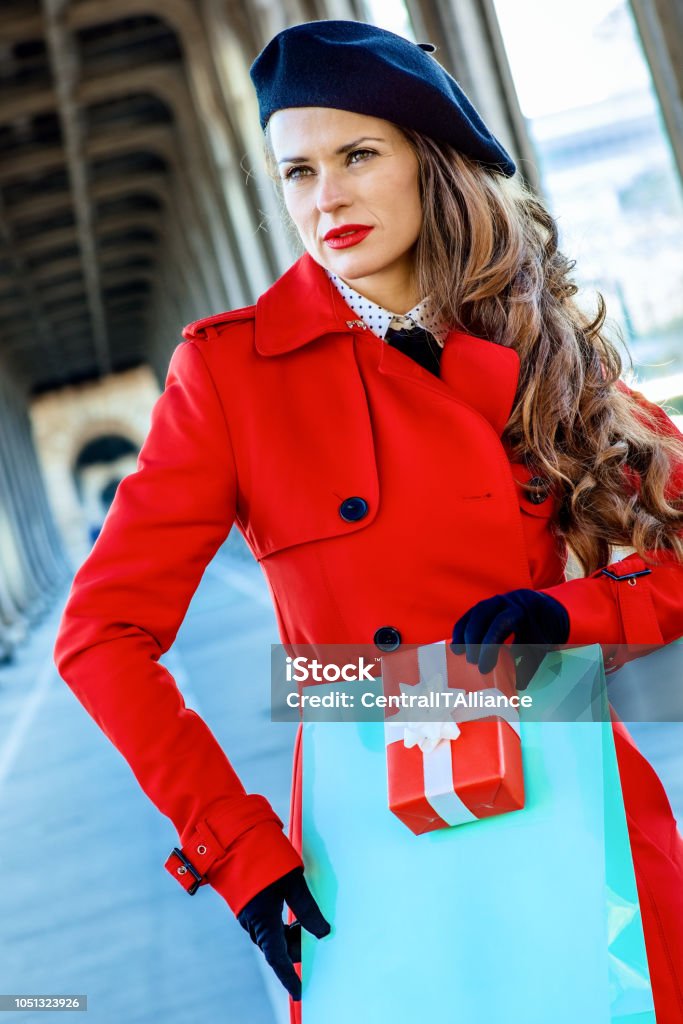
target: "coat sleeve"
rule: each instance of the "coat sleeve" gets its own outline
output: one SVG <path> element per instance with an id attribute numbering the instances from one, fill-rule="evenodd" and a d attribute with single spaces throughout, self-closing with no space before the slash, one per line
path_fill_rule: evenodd
<path id="1" fill-rule="evenodd" d="M 159 810 L 170 818 L 180 835 L 182 853 L 201 875 L 201 884 L 210 883 L 237 913 L 261 888 L 303 863 L 282 830 L 282 823 L 263 796 L 247 793 L 207 724 L 187 706 L 173 678 L 158 660 L 171 646 L 205 568 L 230 530 L 236 514 L 236 474 L 228 424 L 198 343 L 182 342 L 172 354 L 164 391 L 153 408 L 150 430 L 139 455 L 136 471 L 121 481 L 97 542 L 75 576 L 58 632 L 53 656 L 61 676 L 128 763 L 140 785 Z M 187 890 L 195 878 L 174 853 L 164 865 Z"/>
<path id="2" fill-rule="evenodd" d="M 683 636 L 683 565 L 669 553 L 657 557 L 658 565 L 652 565 L 637 554 L 632 554 L 621 560 L 599 569 L 588 577 L 572 580 L 547 588 L 542 591 L 557 599 L 567 610 L 570 622 L 569 644 L 586 644 L 599 642 L 603 645 L 661 645 Z M 660 407 L 648 401 L 639 392 L 634 394 L 650 424 L 661 434 L 683 438 L 673 422 Z M 667 495 L 670 499 L 683 497 L 683 461 L 674 466 Z M 607 663 L 616 668 L 624 659 L 614 652 Z M 620 382 L 620 388 L 627 390 L 626 385 Z"/>

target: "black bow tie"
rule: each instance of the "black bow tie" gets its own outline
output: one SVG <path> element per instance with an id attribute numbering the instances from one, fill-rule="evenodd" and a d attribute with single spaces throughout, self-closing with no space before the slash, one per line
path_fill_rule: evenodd
<path id="1" fill-rule="evenodd" d="M 397 330 L 389 327 L 385 336 L 385 341 L 389 344 L 414 360 L 430 372 L 438 377 L 440 372 L 440 363 L 441 349 L 433 335 L 417 325 L 415 328 Z"/>

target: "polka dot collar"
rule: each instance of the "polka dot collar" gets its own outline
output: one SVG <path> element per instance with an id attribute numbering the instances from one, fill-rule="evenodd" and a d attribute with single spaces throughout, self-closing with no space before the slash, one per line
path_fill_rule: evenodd
<path id="1" fill-rule="evenodd" d="M 430 306 L 429 298 L 425 298 L 404 315 L 395 314 L 366 298 L 349 286 L 337 275 L 324 268 L 325 272 L 344 300 L 357 316 L 362 319 L 377 337 L 384 339 L 390 327 L 397 330 L 408 329 L 418 326 L 431 333 L 440 346 L 442 347 L 449 329 L 438 323 Z"/>

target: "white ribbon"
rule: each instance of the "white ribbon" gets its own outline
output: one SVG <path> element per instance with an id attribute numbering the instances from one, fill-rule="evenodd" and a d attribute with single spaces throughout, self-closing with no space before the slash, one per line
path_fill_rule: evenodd
<path id="1" fill-rule="evenodd" d="M 403 708 L 385 724 L 385 744 L 402 741 L 407 749 L 418 745 L 422 753 L 425 798 L 436 814 L 450 826 L 478 819 L 457 795 L 453 778 L 451 744 L 460 734 L 460 728 L 453 719 L 443 720 L 443 708 L 430 709 L 431 717 L 425 721 L 407 721 L 402 717 L 405 713 Z M 413 693 L 449 692 L 467 694 L 467 690 L 451 688 L 447 686 L 447 666 L 445 641 L 418 647 L 419 681 L 417 685 L 399 684 L 402 692 Z M 519 736 L 519 711 L 507 704 L 493 708 L 479 707 L 454 709 L 448 712 L 449 717 L 459 712 L 458 717 L 467 720 L 477 720 L 494 715 L 505 719 Z M 485 695 L 506 696 L 498 687 L 490 687 L 480 692 Z M 442 720 L 434 720 L 438 714 Z"/>
<path id="2" fill-rule="evenodd" d="M 417 745 L 423 753 L 431 753 L 443 741 L 455 740 L 460 734 L 460 727 L 454 722 L 447 722 L 416 722 L 406 723 L 403 728 L 403 741 L 407 749 Z"/>

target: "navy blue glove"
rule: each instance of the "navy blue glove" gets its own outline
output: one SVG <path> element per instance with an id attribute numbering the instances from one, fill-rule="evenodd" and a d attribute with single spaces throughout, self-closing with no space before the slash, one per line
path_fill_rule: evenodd
<path id="1" fill-rule="evenodd" d="M 467 611 L 454 625 L 451 648 L 455 654 L 465 654 L 469 664 L 477 664 L 482 674 L 492 671 L 497 661 L 499 646 L 512 635 L 518 645 L 534 645 L 521 651 L 512 648 L 512 654 L 519 657 L 517 668 L 517 689 L 525 689 L 548 650 L 567 642 L 570 627 L 568 612 L 556 599 L 532 589 L 518 589 L 480 601 Z"/>
<path id="2" fill-rule="evenodd" d="M 263 953 L 267 962 L 295 1001 L 301 1001 L 301 982 L 292 964 L 301 961 L 301 924 L 318 939 L 330 934 L 331 927 L 322 914 L 305 880 L 302 868 L 295 868 L 286 875 L 267 886 L 252 898 L 237 916 L 239 922 Z M 282 915 L 285 900 L 298 919 L 290 925 L 283 922 Z"/>

